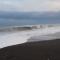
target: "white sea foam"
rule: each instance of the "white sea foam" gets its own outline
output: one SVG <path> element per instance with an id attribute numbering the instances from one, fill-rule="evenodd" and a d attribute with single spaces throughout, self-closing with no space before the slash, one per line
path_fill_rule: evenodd
<path id="1" fill-rule="evenodd" d="M 60 27 L 45 27 L 47 28 L 39 29 L 35 29 L 24 31 L 17 32 L 13 33 L 10 33 L 2 35 L 0 33 L 0 48 L 2 48 L 8 46 L 19 44 L 21 44 L 29 41 L 31 37 L 36 38 L 37 38 L 38 35 L 39 39 L 42 38 L 39 36 L 42 36 L 43 39 L 43 35 L 52 34 L 57 33 L 55 32 L 60 32 Z M 52 38 L 51 36 L 49 39 Z M 45 37 L 44 38 L 45 40 Z"/>

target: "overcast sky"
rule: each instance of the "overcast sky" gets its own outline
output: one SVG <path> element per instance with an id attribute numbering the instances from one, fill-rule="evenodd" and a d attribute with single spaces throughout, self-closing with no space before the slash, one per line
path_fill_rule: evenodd
<path id="1" fill-rule="evenodd" d="M 60 0 L 0 0 L 0 10 L 7 11 L 60 11 Z"/>

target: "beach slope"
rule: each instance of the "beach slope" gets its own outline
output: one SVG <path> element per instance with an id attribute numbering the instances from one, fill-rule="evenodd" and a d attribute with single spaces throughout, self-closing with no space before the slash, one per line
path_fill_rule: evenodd
<path id="1" fill-rule="evenodd" d="M 32 42 L 28 42 L 21 44 L 16 45 L 7 47 L 0 49 L 0 60 L 60 60 L 60 39 L 56 39 L 52 40 L 48 40 L 42 41 Z"/>

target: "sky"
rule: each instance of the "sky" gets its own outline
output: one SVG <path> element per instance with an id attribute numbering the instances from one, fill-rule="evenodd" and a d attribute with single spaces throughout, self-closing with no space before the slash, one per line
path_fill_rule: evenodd
<path id="1" fill-rule="evenodd" d="M 60 0 L 0 0 L 0 11 L 24 11 L 24 12 L 28 11 L 32 12 L 30 11 L 38 11 L 36 12 L 40 11 L 38 12 L 45 11 L 60 11 Z"/>

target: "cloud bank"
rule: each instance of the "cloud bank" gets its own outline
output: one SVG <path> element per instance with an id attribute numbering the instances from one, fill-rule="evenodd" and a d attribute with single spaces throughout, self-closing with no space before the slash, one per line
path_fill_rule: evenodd
<path id="1" fill-rule="evenodd" d="M 60 11 L 60 0 L 0 0 L 0 10 L 7 11 Z"/>

